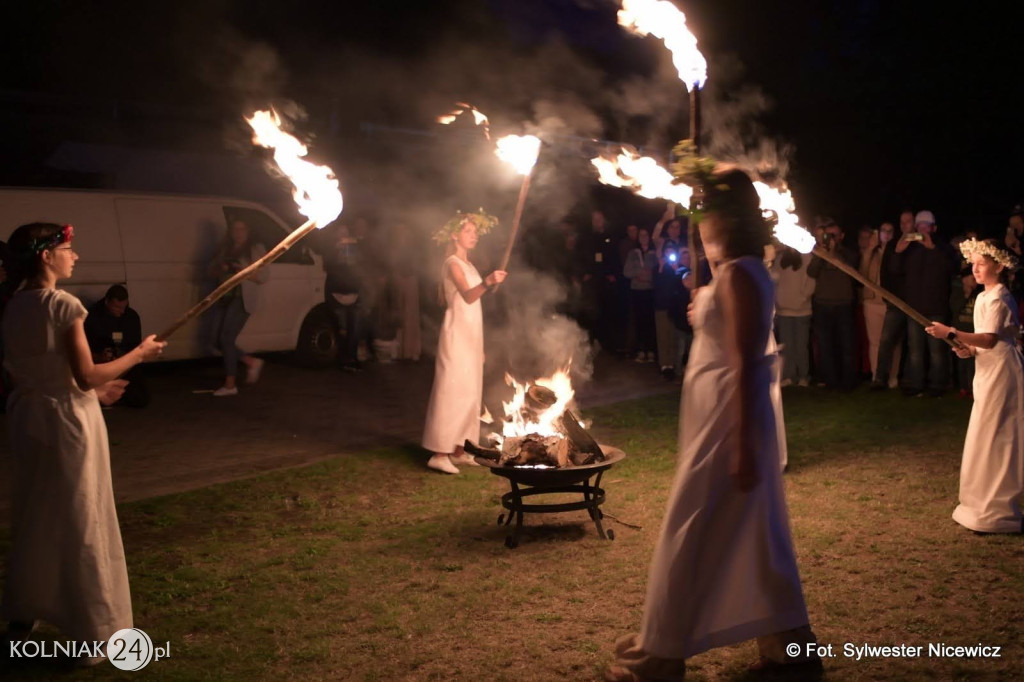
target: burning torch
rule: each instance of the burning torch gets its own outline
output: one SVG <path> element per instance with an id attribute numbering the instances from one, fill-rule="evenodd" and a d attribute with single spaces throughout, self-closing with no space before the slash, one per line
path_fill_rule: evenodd
<path id="1" fill-rule="evenodd" d="M 622 6 L 618 13 L 618 21 L 621 26 L 640 36 L 653 35 L 661 40 L 670 51 L 680 79 L 689 90 L 690 114 L 690 138 L 693 142 L 695 154 L 700 155 L 701 106 L 700 94 L 707 77 L 707 62 L 697 46 L 697 40 L 687 27 L 685 15 L 673 4 L 664 0 L 621 0 Z M 689 248 L 694 265 L 693 272 L 695 288 L 700 286 L 700 272 L 698 252 L 696 248 L 696 226 L 691 222 L 687 230 Z M 690 197 L 690 208 L 694 209 L 699 198 L 695 194 Z"/>
<path id="2" fill-rule="evenodd" d="M 527 195 L 529 191 L 532 175 L 532 171 L 538 158 L 541 144 L 540 139 L 532 135 L 521 136 L 515 135 L 507 135 L 497 140 L 497 146 L 496 153 L 499 158 L 512 166 L 517 174 L 524 175 L 512 223 L 509 241 L 498 269 L 506 270 L 521 221 Z"/>
<path id="3" fill-rule="evenodd" d="M 281 122 L 277 113 L 272 111 L 256 111 L 247 121 L 254 131 L 253 143 L 274 150 L 274 161 L 294 186 L 293 195 L 301 214 L 309 219 L 287 236 L 264 256 L 229 278 L 172 324 L 156 336 L 157 340 L 163 341 L 189 321 L 201 314 L 232 289 L 259 270 L 278 258 L 292 246 L 316 228 L 325 226 L 335 220 L 343 209 L 343 199 L 339 189 L 339 183 L 330 167 L 316 165 L 302 158 L 309 150 L 293 136 L 281 130 Z"/>

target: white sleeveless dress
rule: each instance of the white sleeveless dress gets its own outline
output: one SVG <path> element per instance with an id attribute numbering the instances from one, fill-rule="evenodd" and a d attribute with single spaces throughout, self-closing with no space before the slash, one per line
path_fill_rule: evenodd
<path id="1" fill-rule="evenodd" d="M 481 413 L 484 357 L 482 306 L 479 299 L 471 304 L 465 302 L 448 274 L 450 264 L 461 267 L 469 287 L 476 287 L 483 280 L 473 265 L 452 255 L 444 263 L 443 289 L 447 306 L 440 333 L 433 386 L 429 402 L 422 444 L 424 448 L 432 452 L 450 453 L 467 439 L 478 441 L 480 434 L 479 418 Z"/>
<path id="2" fill-rule="evenodd" d="M 977 348 L 975 377 L 973 382 L 974 401 L 964 446 L 960 477 L 959 503 L 952 518 L 970 530 L 998 533 L 1018 533 L 1022 531 L 1022 496 L 1024 492 L 1024 360 L 1016 343 L 1019 327 L 1016 303 L 1007 288 L 1001 284 L 978 295 L 974 310 L 975 333 L 994 333 L 1000 338 L 992 349 Z"/>
<path id="3" fill-rule="evenodd" d="M 7 405 L 12 457 L 12 542 L 3 597 L 3 618 L 28 622 L 39 618 L 56 626 L 75 641 L 101 641 L 133 623 L 127 571 L 112 489 L 107 431 L 95 391 L 80 391 L 71 374 L 65 337 L 72 323 L 88 314 L 79 300 L 64 290 L 21 290 L 10 299 L 3 318 L 5 365 L 16 383 Z"/>
<path id="4" fill-rule="evenodd" d="M 767 353 L 755 370 L 756 399 L 754 412 L 760 481 L 751 492 L 738 492 L 729 473 L 738 448 L 739 415 L 736 406 L 738 375 L 729 365 L 723 338 L 725 328 L 715 279 L 695 302 L 695 337 L 685 376 L 681 405 L 679 466 L 650 572 L 640 644 L 648 654 L 669 659 L 687 658 L 710 649 L 804 626 L 809 623 L 790 533 L 781 472 L 777 413 L 769 392 L 776 355 Z M 746 269 L 756 280 L 762 313 L 757 332 L 767 350 L 773 314 L 774 291 L 770 276 L 759 258 L 746 257 L 721 265 Z"/>

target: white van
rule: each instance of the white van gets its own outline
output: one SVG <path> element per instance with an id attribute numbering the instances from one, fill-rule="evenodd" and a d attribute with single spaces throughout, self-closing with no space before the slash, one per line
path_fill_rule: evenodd
<path id="1" fill-rule="evenodd" d="M 102 298 L 110 284 L 121 283 L 129 290 L 130 306 L 139 313 L 144 334 L 161 332 L 217 285 L 207 278 L 207 267 L 223 240 L 228 220 L 244 219 L 256 240 L 270 250 L 292 229 L 266 208 L 251 202 L 222 198 L 78 190 L 22 188 L 0 188 L 0 239 L 6 241 L 19 225 L 34 222 L 70 223 L 75 227 L 74 248 L 80 257 L 72 277 L 60 286 L 80 298 L 86 306 Z M 324 269 L 320 257 L 300 242 L 267 267 L 271 274 L 261 290 L 263 305 L 248 321 L 237 342 L 247 352 L 295 350 L 304 364 L 323 364 L 333 359 L 336 347 L 335 325 L 324 303 Z M 214 355 L 204 315 L 175 332 L 164 354 L 164 359 L 191 359 Z"/>

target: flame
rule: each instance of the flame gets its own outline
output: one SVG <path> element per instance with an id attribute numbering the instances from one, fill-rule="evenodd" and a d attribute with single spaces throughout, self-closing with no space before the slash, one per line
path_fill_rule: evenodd
<path id="1" fill-rule="evenodd" d="M 276 111 L 261 111 L 254 112 L 251 118 L 245 119 L 254 131 L 253 143 L 274 150 L 274 161 L 294 186 L 293 197 L 299 208 L 299 212 L 321 228 L 335 220 L 343 209 L 343 200 L 338 181 L 330 167 L 316 165 L 302 158 L 307 154 L 308 148 L 291 135 L 281 130 L 281 121 Z"/>
<path id="2" fill-rule="evenodd" d="M 685 15 L 671 3 L 663 0 L 622 0 L 622 8 L 618 13 L 618 21 L 621 26 L 641 36 L 652 35 L 662 40 L 670 51 L 681 81 L 689 88 L 693 86 L 702 87 L 707 77 L 707 62 L 697 46 L 697 41 L 686 25 Z"/>
<path id="3" fill-rule="evenodd" d="M 778 221 L 774 228 L 774 236 L 780 242 L 797 250 L 802 253 L 810 253 L 817 243 L 814 237 L 803 227 L 799 225 L 800 219 L 795 212 L 795 205 L 790 191 L 786 188 L 779 189 L 771 187 L 760 181 L 753 183 L 759 197 L 762 210 L 774 212 Z"/>
<path id="4" fill-rule="evenodd" d="M 556 402 L 533 420 L 526 420 L 523 409 L 527 391 L 531 386 L 530 382 L 519 383 L 509 374 L 505 375 L 505 382 L 515 390 L 511 401 L 503 403 L 505 415 L 501 434 L 493 437 L 499 446 L 506 438 L 536 434 L 542 436 L 564 436 L 563 432 L 555 425 L 574 396 L 568 367 L 555 372 L 552 376 L 538 379 L 532 383 L 552 390 L 556 396 Z"/>
<path id="5" fill-rule="evenodd" d="M 506 135 L 496 141 L 496 153 L 499 158 L 512 166 L 518 174 L 529 175 L 537 160 L 539 154 L 541 143 L 540 139 L 532 135 L 519 136 L 515 135 Z"/>
<path id="6" fill-rule="evenodd" d="M 488 117 L 471 104 L 460 102 L 455 103 L 457 108 L 447 114 L 438 117 L 437 122 L 443 125 L 448 125 L 454 122 L 459 116 L 468 111 L 472 114 L 474 120 L 474 124 L 483 127 L 486 139 L 490 139 L 489 132 L 489 122 Z"/>
<path id="7" fill-rule="evenodd" d="M 670 200 L 685 206 L 689 205 L 693 192 L 692 188 L 684 184 L 674 184 L 672 174 L 651 157 L 644 157 L 628 150 L 622 150 L 613 160 L 600 157 L 592 159 L 591 163 L 597 168 L 600 182 L 612 186 L 630 189 L 637 194 L 646 198 Z"/>

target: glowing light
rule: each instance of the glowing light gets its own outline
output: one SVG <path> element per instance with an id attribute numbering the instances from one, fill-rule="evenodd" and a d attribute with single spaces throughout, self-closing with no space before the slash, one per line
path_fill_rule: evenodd
<path id="1" fill-rule="evenodd" d="M 281 130 L 281 121 L 275 110 L 257 111 L 251 117 L 245 119 L 254 131 L 253 143 L 273 150 L 273 160 L 294 186 L 293 196 L 301 214 L 314 221 L 319 229 L 335 220 L 343 209 L 343 198 L 339 188 L 339 183 L 332 170 L 327 166 L 314 164 L 303 158 L 308 152 L 307 147 L 290 134 Z"/>

